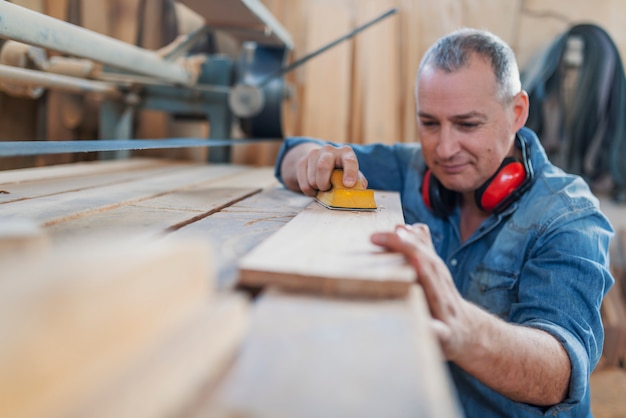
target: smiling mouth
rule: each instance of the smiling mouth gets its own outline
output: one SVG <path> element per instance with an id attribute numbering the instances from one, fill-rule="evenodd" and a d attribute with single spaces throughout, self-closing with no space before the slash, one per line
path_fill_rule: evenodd
<path id="1" fill-rule="evenodd" d="M 452 175 L 461 173 L 465 170 L 466 166 L 466 164 L 456 164 L 452 165 L 439 165 L 440 169 L 444 175 L 445 174 Z"/>

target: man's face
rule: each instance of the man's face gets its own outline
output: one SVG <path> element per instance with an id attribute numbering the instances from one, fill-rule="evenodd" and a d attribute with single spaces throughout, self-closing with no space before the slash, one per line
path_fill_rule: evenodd
<path id="1" fill-rule="evenodd" d="M 425 160 L 434 174 L 446 188 L 463 193 L 473 192 L 495 173 L 502 161 L 512 150 L 515 133 L 521 126 L 519 120 L 519 104 L 516 96 L 512 104 L 502 104 L 497 97 L 497 83 L 490 64 L 474 54 L 470 65 L 449 74 L 430 65 L 425 66 L 418 81 L 418 94 L 416 98 L 419 134 Z"/>

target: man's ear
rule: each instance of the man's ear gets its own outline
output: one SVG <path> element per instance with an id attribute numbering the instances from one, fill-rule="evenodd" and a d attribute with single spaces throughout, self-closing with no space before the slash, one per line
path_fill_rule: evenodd
<path id="1" fill-rule="evenodd" d="M 529 97 L 526 91 L 522 90 L 513 98 L 513 102 L 512 107 L 514 113 L 513 126 L 515 132 L 523 127 L 526 123 L 528 118 L 529 112 Z"/>

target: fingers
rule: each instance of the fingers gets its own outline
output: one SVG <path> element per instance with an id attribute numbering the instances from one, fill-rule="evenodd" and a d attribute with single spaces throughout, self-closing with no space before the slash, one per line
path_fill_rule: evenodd
<path id="1" fill-rule="evenodd" d="M 364 188 L 367 188 L 368 186 L 368 182 L 365 176 L 359 171 L 358 173 L 358 177 L 362 184 Z M 346 184 L 345 182 L 344 185 Z"/>
<path id="2" fill-rule="evenodd" d="M 414 258 L 417 252 L 423 252 L 432 246 L 431 241 L 430 232 L 427 226 L 423 224 L 417 224 L 412 226 L 406 225 L 398 225 L 393 232 L 382 232 L 374 233 L 371 237 L 372 243 L 383 247 L 389 250 L 401 253 L 408 258 Z"/>
<path id="3" fill-rule="evenodd" d="M 306 157 L 297 165 L 297 180 L 299 187 L 303 194 L 310 196 L 315 196 L 317 189 L 316 185 L 312 184 L 309 180 L 310 177 L 309 172 L 309 167 Z"/>
<path id="4" fill-rule="evenodd" d="M 341 166 L 343 169 L 343 185 L 347 187 L 353 187 L 356 183 L 358 175 L 359 176 L 364 179 L 364 176 L 359 171 L 358 162 L 354 153 L 349 147 L 344 147 L 349 149 L 343 149 L 340 155 L 341 161 Z"/>
<path id="5" fill-rule="evenodd" d="M 371 236 L 371 241 L 375 244 L 403 255 L 411 267 L 415 270 L 417 281 L 422 287 L 432 317 L 435 334 L 446 351 L 447 356 L 453 350 L 448 347 L 457 347 L 456 342 L 452 340 L 451 328 L 455 327 L 458 322 L 458 312 L 462 307 L 462 299 L 455 286 L 451 275 L 445 263 L 437 254 L 432 242 L 429 228 L 423 224 L 399 225 L 391 232 L 384 232 L 376 233 Z"/>
<path id="6" fill-rule="evenodd" d="M 298 161 L 296 171 L 297 181 L 300 189 L 305 195 L 313 196 L 320 190 L 324 191 L 330 189 L 331 185 L 330 180 L 333 170 L 337 168 L 342 168 L 344 172 L 343 183 L 346 187 L 351 187 L 355 185 L 358 175 L 365 179 L 358 169 L 358 162 L 355 153 L 350 147 L 346 146 L 339 148 L 329 145 L 312 149 L 308 152 Z"/>

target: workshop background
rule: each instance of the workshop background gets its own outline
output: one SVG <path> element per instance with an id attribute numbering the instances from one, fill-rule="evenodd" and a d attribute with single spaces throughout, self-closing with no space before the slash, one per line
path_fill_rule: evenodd
<path id="1" fill-rule="evenodd" d="M 412 93 L 417 66 L 425 49 L 442 34 L 464 26 L 490 29 L 511 44 L 518 56 L 520 67 L 524 68 L 532 57 L 576 23 L 595 23 L 608 32 L 623 56 L 626 51 L 626 4 L 618 0 L 601 0 L 592 2 L 585 0 L 444 0 L 435 2 L 426 0 L 264 0 L 263 3 L 291 34 L 295 45 L 290 60 L 296 60 L 393 7 L 398 7 L 398 13 L 311 60 L 286 76 L 293 93 L 283 107 L 285 135 L 304 135 L 344 142 L 367 143 L 374 142 L 417 141 Z M 14 3 L 81 25 L 89 29 L 147 48 L 156 49 L 173 40 L 172 28 L 177 27 L 179 32 L 189 32 L 198 22 L 198 18 L 179 12 L 173 24 L 172 0 L 109 0 L 96 2 L 81 0 L 15 0 Z M 46 139 L 50 140 L 93 139 L 97 132 L 96 104 L 62 93 L 48 92 L 43 98 L 36 100 L 11 97 L 3 93 L 0 100 L 0 140 Z M 156 138 L 178 136 L 208 136 L 208 123 L 200 121 L 178 121 L 161 112 L 143 111 L 137 117 L 135 134 L 136 138 Z M 232 156 L 233 162 L 272 165 L 279 144 L 235 146 Z M 2 169 L 35 166 L 74 161 L 88 156 L 59 155 L 7 159 L 2 162 Z M 164 156 L 205 161 L 207 150 L 166 151 Z M 235 45 L 218 38 L 219 53 L 236 54 Z M 164 153 L 151 150 L 150 156 Z"/>
<path id="2" fill-rule="evenodd" d="M 461 27 L 487 28 L 506 40 L 516 52 L 521 70 L 525 69 L 542 50 L 575 25 L 583 23 L 598 25 L 610 36 L 621 56 L 626 56 L 626 2 L 618 0 L 263 0 L 262 2 L 292 36 L 295 47 L 290 56 L 292 62 L 346 34 L 359 25 L 394 7 L 398 8 L 398 13 L 315 58 L 285 76 L 293 92 L 283 105 L 284 132 L 287 136 L 302 135 L 352 143 L 393 142 L 417 142 L 413 91 L 416 71 L 423 53 L 439 36 Z M 202 23 L 202 19 L 188 10 L 173 7 L 173 0 L 13 0 L 17 4 L 148 49 L 158 49 L 169 43 L 180 33 L 188 33 Z M 49 90 L 37 100 L 0 93 L 0 141 L 98 139 L 98 102 L 89 98 Z M 626 233 L 621 232 L 615 241 L 614 266 L 618 282 L 607 298 L 603 311 L 607 336 L 601 374 L 593 373 L 594 414 L 598 417 L 623 416 L 626 387 L 626 373 L 623 368 L 626 355 L 626 309 L 619 281 L 626 275 Z M 207 121 L 178 119 L 167 113 L 143 110 L 136 114 L 134 138 L 208 137 L 210 127 Z M 98 157 L 95 153 L 78 153 L 0 158 L 0 170 L 74 162 Z M 232 163 L 272 166 L 280 143 L 265 143 L 233 146 Z M 208 149 L 188 149 L 140 151 L 132 154 L 206 161 Z M 218 36 L 216 42 L 218 52 L 235 56 L 239 53 L 237 44 Z M 611 219 L 625 219 L 622 205 Z M 234 136 L 242 135 L 233 125 Z M 584 97 L 568 96 L 570 101 Z"/>

